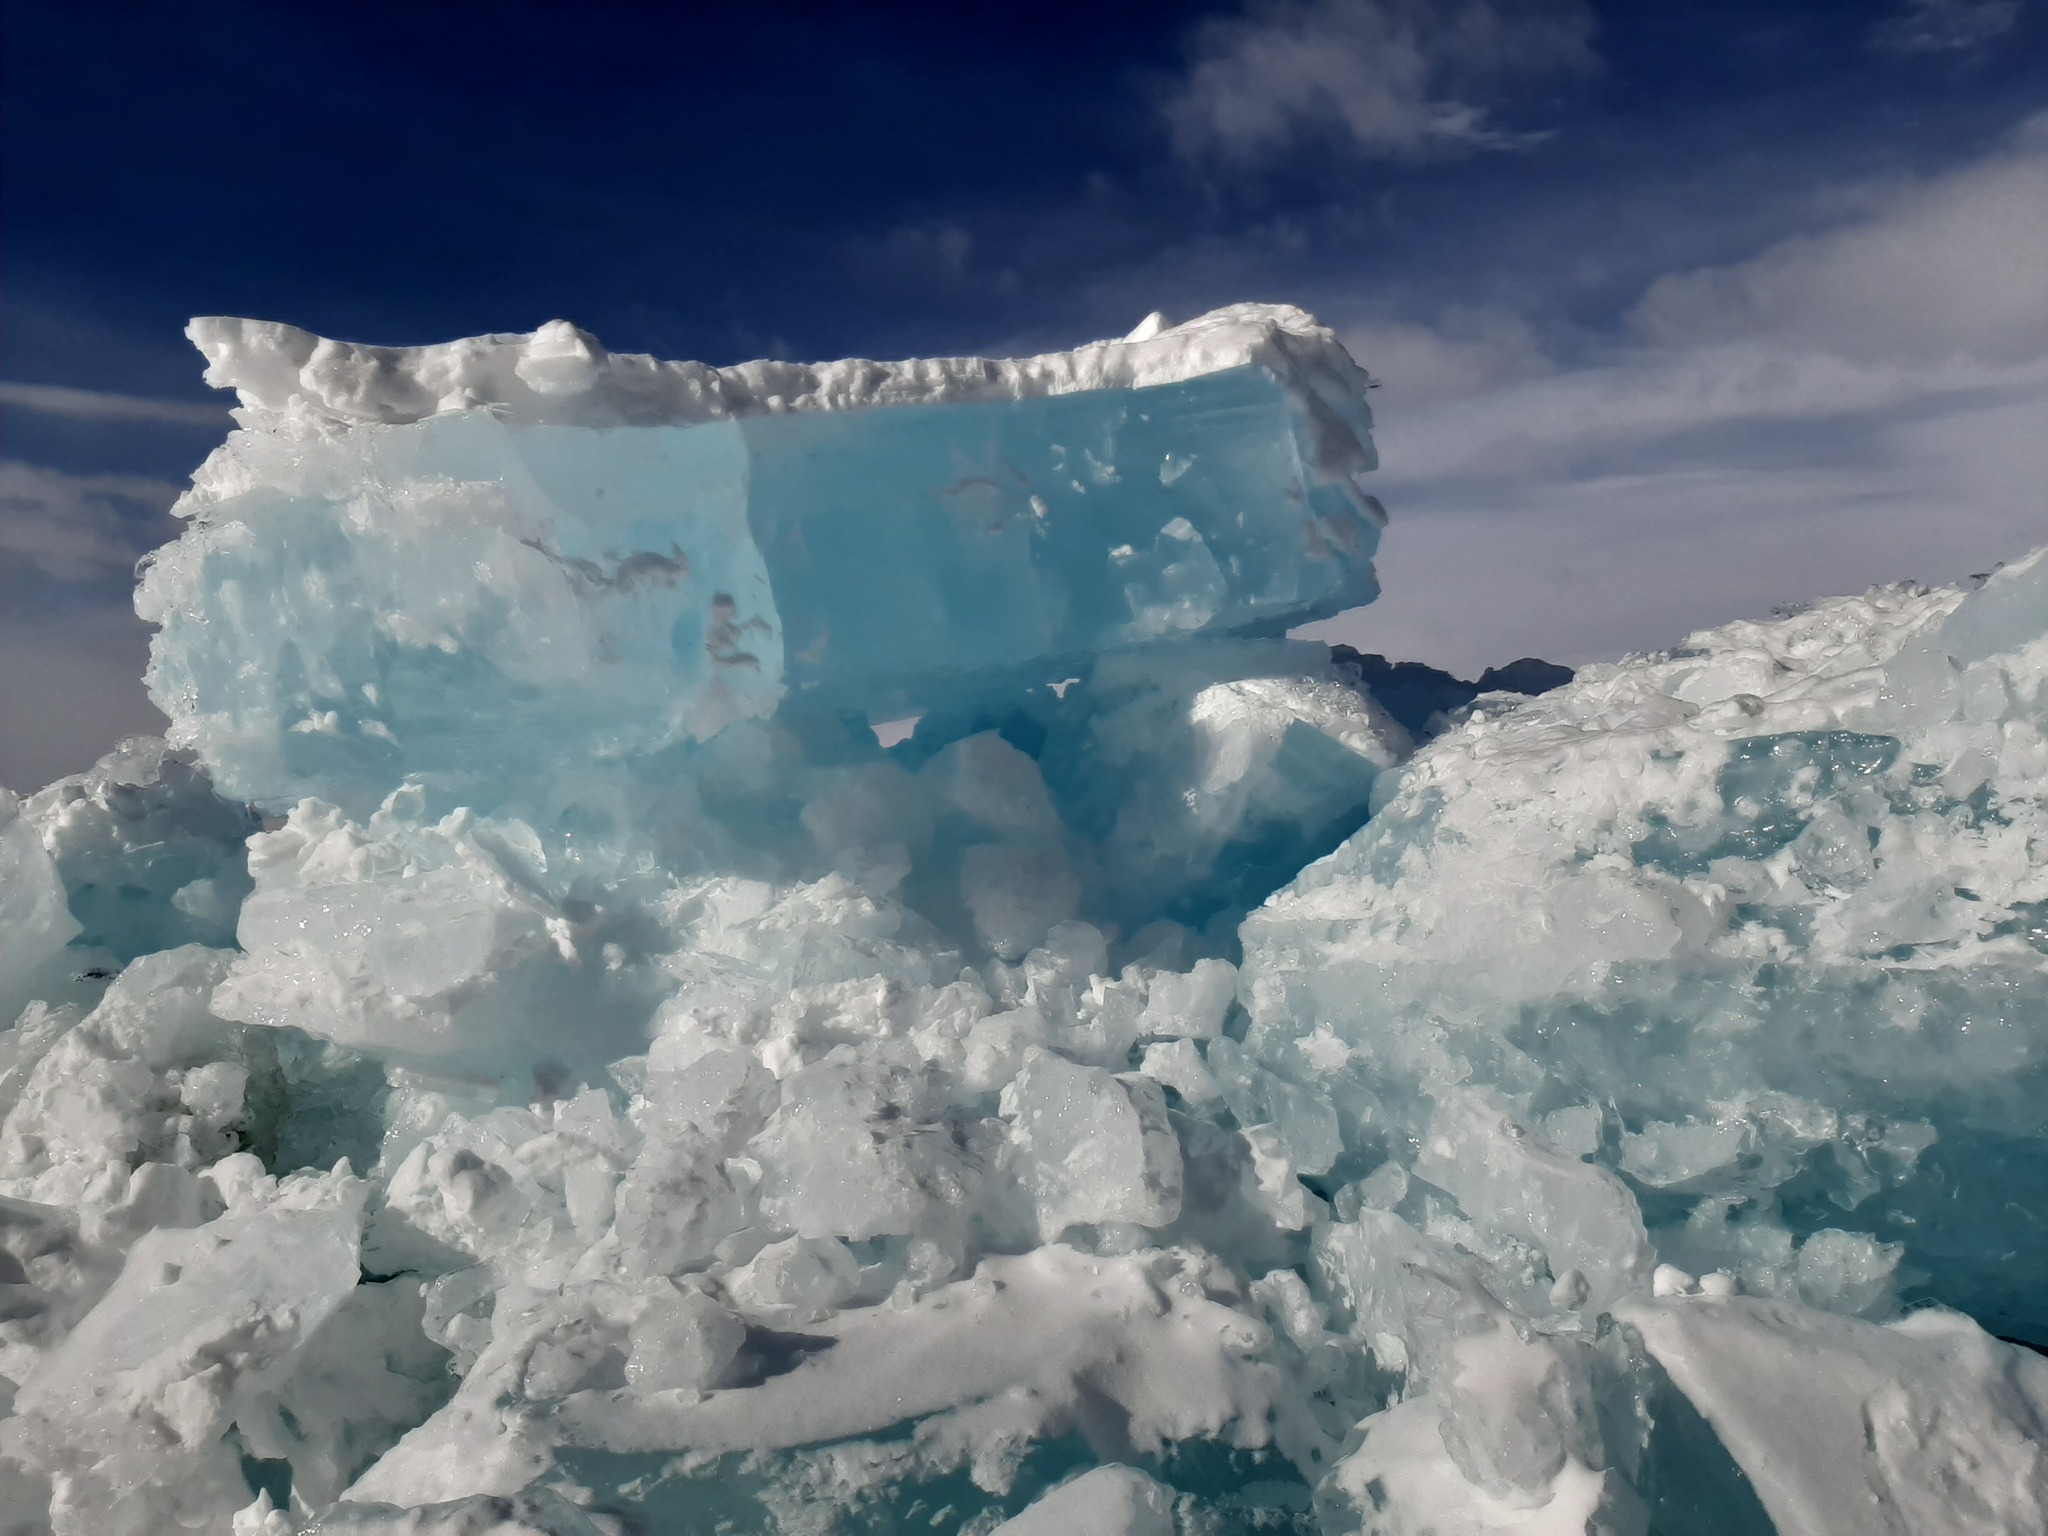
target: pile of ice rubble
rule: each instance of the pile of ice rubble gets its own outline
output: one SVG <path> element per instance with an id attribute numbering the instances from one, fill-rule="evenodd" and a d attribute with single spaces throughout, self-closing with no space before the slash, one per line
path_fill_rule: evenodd
<path id="1" fill-rule="evenodd" d="M 180 504 L 190 528 L 146 568 L 138 605 L 160 628 L 150 680 L 174 727 L 0 813 L 0 1516 L 0 1529 L 98 1535 L 711 1532 L 1234 1533 L 1979 1533 L 2048 1531 L 2048 1361 L 1992 1336 L 2048 1339 L 2048 551 L 1963 592 L 1886 588 L 1580 675 L 1537 698 L 1492 692 L 1410 734 L 1328 648 L 1271 637 L 1373 595 L 1365 378 L 1306 315 L 1247 307 L 1045 360 L 715 370 L 611 356 L 571 326 L 412 351 L 358 349 L 251 322 L 195 323 L 214 381 L 242 390 L 241 425 Z M 884 750 L 869 723 L 922 711 L 913 735 Z"/>

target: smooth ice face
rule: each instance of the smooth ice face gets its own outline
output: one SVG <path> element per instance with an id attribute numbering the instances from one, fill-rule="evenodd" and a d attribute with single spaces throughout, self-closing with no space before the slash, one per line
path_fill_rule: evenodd
<path id="1" fill-rule="evenodd" d="M 634 358 L 557 377 L 534 361 L 542 338 L 500 338 L 372 359 L 321 342 L 288 392 L 269 379 L 297 343 L 246 322 L 195 322 L 219 381 L 243 386 L 243 423 L 178 507 L 191 529 L 153 559 L 136 601 L 161 628 L 148 677 L 178 740 L 200 745 L 224 792 L 277 811 L 310 794 L 364 813 L 410 775 L 477 811 L 543 792 L 564 765 L 630 762 L 793 702 L 831 714 L 912 708 L 1045 681 L 1094 653 L 1201 632 L 1276 631 L 1372 598 L 1378 508 L 1354 478 L 1373 463 L 1362 373 L 1298 310 L 1225 311 L 1152 339 L 1015 363 L 847 364 L 812 370 L 809 393 L 704 397 L 696 384 L 630 411 L 605 403 Z M 429 378 L 464 347 L 518 353 L 512 373 L 402 407 L 392 377 Z M 896 383 L 862 392 L 817 383 L 857 367 Z M 385 398 L 372 412 L 343 379 Z"/>
<path id="2" fill-rule="evenodd" d="M 747 456 L 733 424 L 595 433 L 559 426 L 513 426 L 477 409 L 410 425 L 317 433 L 300 422 L 241 429 L 202 472 L 214 489 L 190 498 L 191 530 L 154 557 L 136 599 L 142 616 L 162 625 L 148 678 L 178 737 L 200 744 L 225 793 L 281 810 L 305 796 L 374 804 L 411 774 L 430 778 L 459 804 L 489 808 L 513 785 L 538 786 L 566 762 L 601 763 L 712 735 L 734 720 L 771 712 L 782 693 L 783 657 L 775 604 L 746 520 Z"/>
<path id="3" fill-rule="evenodd" d="M 932 704 L 1008 675 L 1032 683 L 1097 653 L 1196 632 L 1281 631 L 1309 617 L 1371 599 L 1375 520 L 1352 480 L 1318 471 L 1300 406 L 1283 378 L 1251 365 L 1134 391 L 1088 391 L 1033 400 L 753 417 L 741 423 L 751 467 L 750 514 L 783 624 L 791 687 L 850 708 Z"/>

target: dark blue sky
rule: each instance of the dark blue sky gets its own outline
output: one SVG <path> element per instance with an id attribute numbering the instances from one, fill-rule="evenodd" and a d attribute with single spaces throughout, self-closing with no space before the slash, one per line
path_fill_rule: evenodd
<path id="1" fill-rule="evenodd" d="M 2045 98 L 2038 35 L 1954 59 L 1870 47 L 1872 5 L 1627 3 L 1598 10 L 1595 66 L 1520 82 L 1500 116 L 1551 138 L 1509 153 L 1380 160 L 1314 130 L 1253 166 L 1178 155 L 1161 103 L 1184 73 L 1206 7 L 1134 4 L 1082 10 L 921 5 L 674 7 L 540 4 L 8 6 L 0 201 L 9 378 L 196 398 L 196 377 L 178 329 L 192 312 L 256 313 L 363 340 L 422 340 L 531 326 L 565 311 L 619 349 L 728 361 L 769 352 L 890 355 L 1070 341 L 1130 323 L 1132 303 L 1199 309 L 1248 295 L 1323 294 L 1352 309 L 1520 299 L 1540 285 L 1558 323 L 1602 323 L 1669 264 L 1733 257 L 1781 226 L 1815 179 L 1926 169 L 1979 147 Z"/>
<path id="2" fill-rule="evenodd" d="M 192 313 L 248 313 L 366 342 L 422 342 L 570 317 L 617 349 L 704 358 L 1036 350 L 1123 331 L 1154 307 L 1176 318 L 1246 297 L 1301 302 L 1341 329 L 1379 375 L 1396 559 L 1407 511 L 1442 544 L 1457 518 L 1512 511 L 1500 487 L 1451 505 L 1443 445 L 1472 412 L 1529 412 L 1511 392 L 1551 380 L 1550 403 L 1594 391 L 1550 440 L 1577 443 L 1606 386 L 1634 400 L 1629 375 L 1781 337 L 1766 290 L 1807 245 L 1926 219 L 1950 186 L 1995 235 L 2029 197 L 2048 99 L 2048 26 L 2021 0 L 1595 4 L 1393 0 L 1115 7 L 436 5 L 8 5 L 0 54 L 0 451 L 10 463 L 0 544 L 0 642 L 26 656 L 27 624 L 105 662 L 66 686 L 110 701 L 83 709 L 80 742 L 147 719 L 117 681 L 139 658 L 140 632 L 119 614 L 127 560 L 165 532 L 161 501 L 218 436 L 203 385 L 179 329 Z M 1475 639 L 1466 666 L 1510 650 L 1660 643 L 1676 634 L 1545 626 L 1557 597 Z M 1926 392 L 1868 401 L 1818 413 L 1839 456 Z M 1853 315 L 1798 353 L 1871 371 Z M 1409 617 L 1380 637 L 1391 650 L 1450 645 L 1461 632 Z M 2014 359 L 1975 341 L 1952 349 L 2002 373 L 1951 383 L 2012 391 Z M 17 681 L 0 699 L 0 737 L 50 704 Z M 2035 322 L 2025 273 L 2006 272 L 2019 311 L 1990 328 L 2008 337 Z M 0 742 L 0 783 L 54 762 Z M 1814 422 L 1812 396 L 1735 415 Z M 2016 163 L 2018 180 L 1978 194 L 1956 178 Z M 1544 484 L 1623 472 L 1579 455 Z M 1764 595 L 1715 589 L 1697 623 Z M 1730 461 L 1696 444 L 1656 463 Z M 2011 541 L 2004 511 L 1979 543 Z M 1475 525 L 1458 547 L 1500 544 Z M 1836 584 L 1873 579 L 1851 560 Z"/>

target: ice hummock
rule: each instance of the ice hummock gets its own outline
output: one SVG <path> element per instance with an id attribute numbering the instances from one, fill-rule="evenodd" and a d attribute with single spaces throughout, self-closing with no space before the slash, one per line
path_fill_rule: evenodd
<path id="1" fill-rule="evenodd" d="M 713 368 L 612 356 L 571 326 L 421 349 L 358 348 L 255 322 L 195 322 L 214 380 L 242 391 L 242 424 L 184 503 L 193 525 L 144 580 L 175 730 L 0 811 L 0 1527 L 78 1533 L 841 1531 L 1091 1532 L 2000 1533 L 2048 1530 L 2048 1364 L 1990 1333 L 2041 1342 L 2048 1019 L 2048 551 L 1967 592 L 1891 587 L 1570 677 L 1527 662 L 1468 684 L 1277 636 L 1287 623 L 1371 592 L 1365 376 L 1299 312 L 1244 308 L 1045 359 Z M 884 749 L 869 717 L 923 712 L 908 740 Z"/>

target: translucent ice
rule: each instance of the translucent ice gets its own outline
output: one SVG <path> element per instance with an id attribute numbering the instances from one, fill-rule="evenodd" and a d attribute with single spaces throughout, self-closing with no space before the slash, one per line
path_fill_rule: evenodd
<path id="1" fill-rule="evenodd" d="M 1003 1110 L 1012 1124 L 1023 1183 L 1032 1194 L 1040 1236 L 1050 1242 L 1074 1224 L 1128 1223 L 1153 1228 L 1169 1226 L 1179 1214 L 1182 1176 L 1180 1149 L 1169 1124 L 1163 1094 L 1143 1077 L 1121 1082 L 1102 1069 L 1082 1066 L 1035 1047 L 1003 1094 Z"/>
<path id="2" fill-rule="evenodd" d="M 629 762 L 773 711 L 786 692 L 834 711 L 913 708 L 1006 682 L 1039 683 L 1097 651 L 1206 630 L 1279 629 L 1371 598 L 1378 512 L 1355 478 L 1373 465 L 1361 371 L 1300 311 L 1252 306 L 1220 312 L 1154 338 L 1015 363 L 847 364 L 824 370 L 711 371 L 612 356 L 569 328 L 381 354 L 247 322 L 194 322 L 215 382 L 242 389 L 243 423 L 179 505 L 190 531 L 152 559 L 137 602 L 161 627 L 149 678 L 177 741 L 201 741 L 224 792 L 277 811 L 310 794 L 366 812 L 410 774 L 483 811 L 519 791 L 542 794 L 566 761 Z"/>

